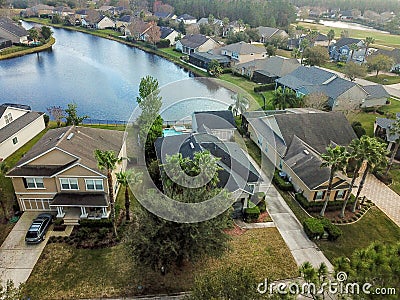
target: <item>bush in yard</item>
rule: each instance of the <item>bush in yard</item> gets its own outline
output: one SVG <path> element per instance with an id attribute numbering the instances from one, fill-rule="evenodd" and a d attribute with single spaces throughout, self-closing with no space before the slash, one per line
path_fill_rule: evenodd
<path id="1" fill-rule="evenodd" d="M 322 224 L 324 229 L 328 234 L 328 240 L 333 241 L 334 241 L 338 238 L 343 234 L 342 230 L 333 224 L 332 223 L 331 221 L 325 218 L 321 219 L 320 220 L 321 224 Z"/>
<path id="2" fill-rule="evenodd" d="M 266 211 L 266 204 L 265 200 L 261 200 L 257 205 L 258 209 L 259 207 L 260 213 L 262 213 Z"/>
<path id="3" fill-rule="evenodd" d="M 244 216 L 246 220 L 246 221 L 251 222 L 255 221 L 259 218 L 260 212 L 260 210 L 258 206 L 255 206 L 251 208 L 245 208 L 244 212 Z"/>
<path id="4" fill-rule="evenodd" d="M 262 92 L 272 90 L 276 89 L 275 88 L 275 83 L 270 83 L 272 84 L 266 84 L 254 87 L 254 92 Z"/>
<path id="5" fill-rule="evenodd" d="M 111 221 L 112 220 L 107 219 L 93 220 L 85 219 L 81 219 L 80 222 L 81 227 L 96 228 L 106 227 L 111 228 L 113 225 Z"/>
<path id="6" fill-rule="evenodd" d="M 308 218 L 304 220 L 303 225 L 305 231 L 308 237 L 312 239 L 317 239 L 321 237 L 324 233 L 324 227 L 320 219 L 312 218 Z"/>
<path id="7" fill-rule="evenodd" d="M 280 189 L 283 191 L 291 191 L 293 190 L 293 186 L 290 182 L 286 182 L 279 174 L 279 171 L 276 171 L 274 174 L 273 181 L 278 187 Z"/>
<path id="8" fill-rule="evenodd" d="M 156 44 L 157 48 L 166 48 L 170 47 L 170 41 L 167 39 L 163 39 L 159 40 Z"/>

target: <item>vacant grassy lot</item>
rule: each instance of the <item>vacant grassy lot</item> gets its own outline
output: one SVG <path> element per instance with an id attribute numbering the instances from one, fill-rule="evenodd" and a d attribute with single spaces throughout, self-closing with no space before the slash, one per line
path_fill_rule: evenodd
<path id="1" fill-rule="evenodd" d="M 349 33 L 350 37 L 364 39 L 368 36 L 372 36 L 375 40 L 375 44 L 380 45 L 392 47 L 400 47 L 400 36 L 398 35 L 387 34 L 383 33 L 365 30 L 346 29 Z M 332 28 L 335 32 L 335 37 L 338 38 L 340 37 L 340 32 L 345 29 L 326 26 L 320 24 L 316 24 L 304 22 L 299 22 L 298 25 L 308 28 L 317 30 L 325 34 L 329 32 Z"/>
<path id="2" fill-rule="evenodd" d="M 248 231 L 241 235 L 234 236 L 231 242 L 231 251 L 225 254 L 221 259 L 202 261 L 195 265 L 187 265 L 181 270 L 176 270 L 164 276 L 159 273 L 143 269 L 139 263 L 135 263 L 130 259 L 129 250 L 123 245 L 105 249 L 90 250 L 84 249 L 77 249 L 65 244 L 50 244 L 46 246 L 25 287 L 25 293 L 31 300 L 92 298 L 124 296 L 132 295 L 186 291 L 190 289 L 195 275 L 229 265 L 246 266 L 255 270 L 257 277 L 261 280 L 265 278 L 280 279 L 293 277 L 297 275 L 297 267 L 285 243 L 276 228 L 267 228 Z"/>

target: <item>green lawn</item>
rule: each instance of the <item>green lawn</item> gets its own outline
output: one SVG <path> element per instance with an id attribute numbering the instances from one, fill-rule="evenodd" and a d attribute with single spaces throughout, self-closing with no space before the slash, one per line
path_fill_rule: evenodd
<path id="1" fill-rule="evenodd" d="M 377 207 L 372 207 L 361 220 L 354 224 L 339 226 L 343 231 L 343 236 L 339 238 L 336 242 L 322 241 L 318 241 L 316 242 L 319 247 L 331 261 L 336 258 L 342 256 L 350 257 L 354 250 L 367 247 L 373 242 L 378 241 L 392 243 L 398 242 L 400 239 L 400 228 L 394 223 L 381 211 Z"/>
<path id="2" fill-rule="evenodd" d="M 368 36 L 372 36 L 375 40 L 375 44 L 380 45 L 391 47 L 400 48 L 400 35 L 394 35 L 365 30 L 361 30 L 347 29 L 349 33 L 350 37 L 364 39 Z M 327 34 L 332 28 L 335 32 L 336 39 L 340 37 L 340 32 L 344 29 L 326 26 L 320 24 L 316 24 L 304 22 L 299 22 L 298 25 L 308 28 L 317 30 L 322 33 Z"/>
<path id="3" fill-rule="evenodd" d="M 389 171 L 390 175 L 391 176 L 393 181 L 391 185 L 390 183 L 390 188 L 395 192 L 400 195 L 400 166 L 395 164 L 396 165 L 392 166 L 391 170 Z"/>
<path id="4" fill-rule="evenodd" d="M 374 76 L 371 76 L 365 77 L 365 79 L 379 84 L 387 85 L 400 83 L 400 75 L 391 75 L 379 74 L 378 77 Z"/>

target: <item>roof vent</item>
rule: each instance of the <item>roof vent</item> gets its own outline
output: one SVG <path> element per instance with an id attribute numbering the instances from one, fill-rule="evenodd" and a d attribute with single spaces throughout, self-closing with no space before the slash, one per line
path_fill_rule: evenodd
<path id="1" fill-rule="evenodd" d="M 67 140 L 70 140 L 74 135 L 74 133 L 71 133 L 67 136 Z"/>
<path id="2" fill-rule="evenodd" d="M 307 150 L 303 150 L 303 152 L 307 155 L 309 155 L 311 153 Z"/>
<path id="3" fill-rule="evenodd" d="M 64 132 L 56 139 L 60 140 L 65 134 L 65 132 Z"/>
<path id="4" fill-rule="evenodd" d="M 190 141 L 190 146 L 193 150 L 195 148 L 193 143 L 191 142 Z"/>

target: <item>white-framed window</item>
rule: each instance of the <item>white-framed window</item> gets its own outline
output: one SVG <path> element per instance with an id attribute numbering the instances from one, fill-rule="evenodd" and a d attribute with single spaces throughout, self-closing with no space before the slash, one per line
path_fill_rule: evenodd
<path id="1" fill-rule="evenodd" d="M 336 199 L 343 199 L 344 197 L 345 191 L 343 190 L 339 190 L 338 192 L 337 190 Z"/>
<path id="2" fill-rule="evenodd" d="M 26 187 L 29 189 L 44 189 L 44 185 L 43 178 L 25 178 L 26 183 Z"/>
<path id="3" fill-rule="evenodd" d="M 102 179 L 85 179 L 86 189 L 87 190 L 102 191 L 104 190 L 103 181 Z"/>
<path id="4" fill-rule="evenodd" d="M 324 191 L 319 191 L 316 193 L 315 200 L 322 200 L 324 195 Z"/>
<path id="5" fill-rule="evenodd" d="M 61 191 L 62 190 L 79 190 L 78 181 L 78 179 L 74 178 L 60 178 Z"/>
<path id="6" fill-rule="evenodd" d="M 16 137 L 15 136 L 12 140 L 14 145 L 18 143 L 18 138 Z"/>
<path id="7" fill-rule="evenodd" d="M 4 116 L 5 120 L 5 123 L 8 124 L 12 122 L 13 120 L 12 115 L 13 114 L 9 113 Z"/>

